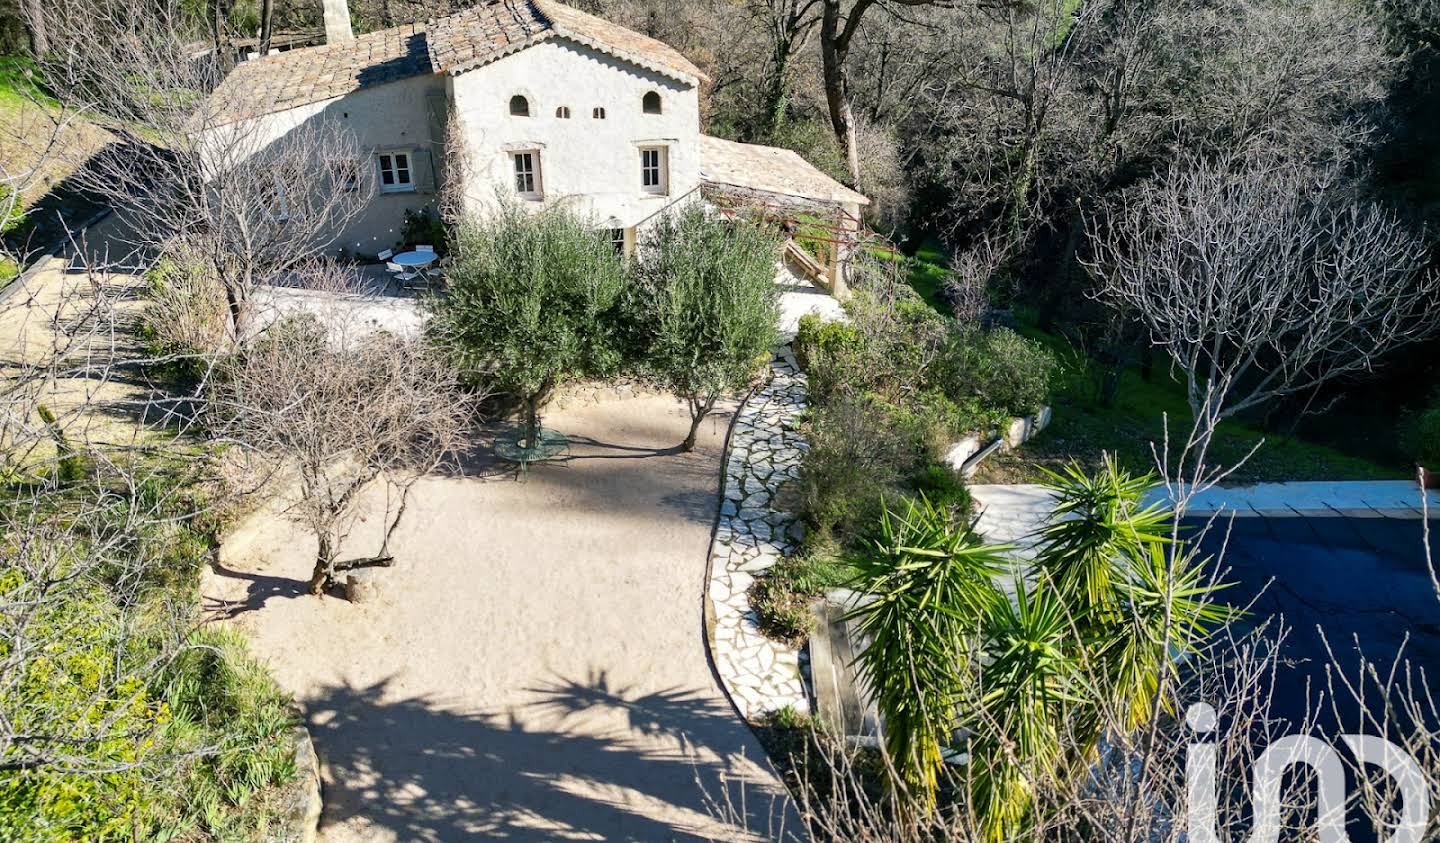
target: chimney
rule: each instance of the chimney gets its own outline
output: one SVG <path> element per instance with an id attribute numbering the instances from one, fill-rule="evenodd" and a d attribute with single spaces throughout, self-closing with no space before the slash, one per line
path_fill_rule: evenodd
<path id="1" fill-rule="evenodd" d="M 326 43 L 336 43 L 344 41 L 353 40 L 354 36 L 352 31 L 348 4 L 348 0 L 322 0 Z"/>

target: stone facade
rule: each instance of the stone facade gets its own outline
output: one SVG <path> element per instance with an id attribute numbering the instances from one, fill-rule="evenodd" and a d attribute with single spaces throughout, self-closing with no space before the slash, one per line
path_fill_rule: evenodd
<path id="1" fill-rule="evenodd" d="M 799 462 L 808 445 L 796 432 L 796 419 L 806 403 L 806 380 L 787 349 L 770 364 L 770 377 L 740 408 L 729 440 L 720 517 L 711 550 L 710 579 L 707 597 L 712 655 L 728 695 L 745 718 L 752 721 L 787 706 L 807 715 L 811 710 L 804 655 L 762 635 L 747 593 L 756 576 L 793 551 L 801 530 L 795 515 L 777 508 L 776 497 L 782 484 L 799 476 Z"/>

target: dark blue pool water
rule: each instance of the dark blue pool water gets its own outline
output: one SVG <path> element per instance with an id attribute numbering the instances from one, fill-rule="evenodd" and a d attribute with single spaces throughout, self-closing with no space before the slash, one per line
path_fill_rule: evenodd
<path id="1" fill-rule="evenodd" d="M 1322 625 L 1340 663 L 1351 672 L 1358 666 L 1356 638 L 1369 661 L 1388 667 L 1404 642 L 1405 657 L 1428 672 L 1433 686 L 1440 690 L 1440 596 L 1435 593 L 1425 562 L 1420 519 L 1318 517 L 1239 517 L 1213 526 L 1200 545 L 1208 553 L 1217 553 L 1228 523 L 1230 535 L 1222 566 L 1230 569 L 1226 579 L 1237 584 L 1221 593 L 1228 602 L 1243 603 L 1264 591 L 1252 610 L 1256 618 L 1279 613 L 1292 628 L 1283 653 L 1296 663 L 1286 667 L 1276 690 L 1275 713 L 1290 720 L 1304 712 L 1307 678 L 1312 692 L 1321 688 L 1328 656 L 1316 627 Z M 1440 521 L 1431 520 L 1431 545 L 1440 561 Z M 1323 719 L 1320 725 L 1328 731 L 1335 723 Z M 1346 716 L 1344 726 L 1355 726 L 1353 716 Z"/>

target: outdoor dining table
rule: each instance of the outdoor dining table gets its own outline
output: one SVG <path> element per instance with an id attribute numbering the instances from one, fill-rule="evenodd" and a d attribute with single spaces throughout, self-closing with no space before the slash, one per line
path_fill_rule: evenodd
<path id="1" fill-rule="evenodd" d="M 388 261 L 409 269 L 423 269 L 427 267 L 437 259 L 437 255 L 433 252 L 410 251 L 393 255 Z"/>

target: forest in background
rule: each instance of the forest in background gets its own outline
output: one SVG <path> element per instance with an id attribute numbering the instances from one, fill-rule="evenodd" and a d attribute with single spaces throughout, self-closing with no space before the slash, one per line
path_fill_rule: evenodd
<path id="1" fill-rule="evenodd" d="M 1440 111 L 1436 108 L 1440 2 L 1392 0 L 1005 0 L 684 0 L 575 0 L 574 5 L 680 48 L 712 78 L 705 93 L 704 130 L 721 137 L 787 147 L 873 198 L 866 221 L 909 253 L 912 281 L 938 308 L 948 309 L 980 292 L 997 318 L 1024 323 L 1073 353 L 1095 410 L 1113 410 L 1120 391 L 1137 373 L 1148 383 L 1158 366 L 1137 319 L 1093 300 L 1086 222 L 1103 220 L 1118 201 L 1186 156 L 1226 155 L 1303 164 L 1316 180 L 1385 206 L 1411 228 L 1434 228 L 1440 209 Z M 1323 442 L 1400 470 L 1411 460 L 1406 431 L 1440 386 L 1440 345 L 1430 341 L 1389 355 L 1374 372 L 1286 398 L 1247 414 L 1246 422 L 1269 434 Z M 192 0 L 196 21 L 225 20 L 220 40 L 261 36 L 265 19 L 276 34 L 320 28 L 319 0 Z M 444 0 L 351 0 L 350 9 L 357 33 L 437 17 L 466 4 Z M 5 0 L 0 5 L 0 51 L 21 57 L 33 48 L 20 0 Z"/>

